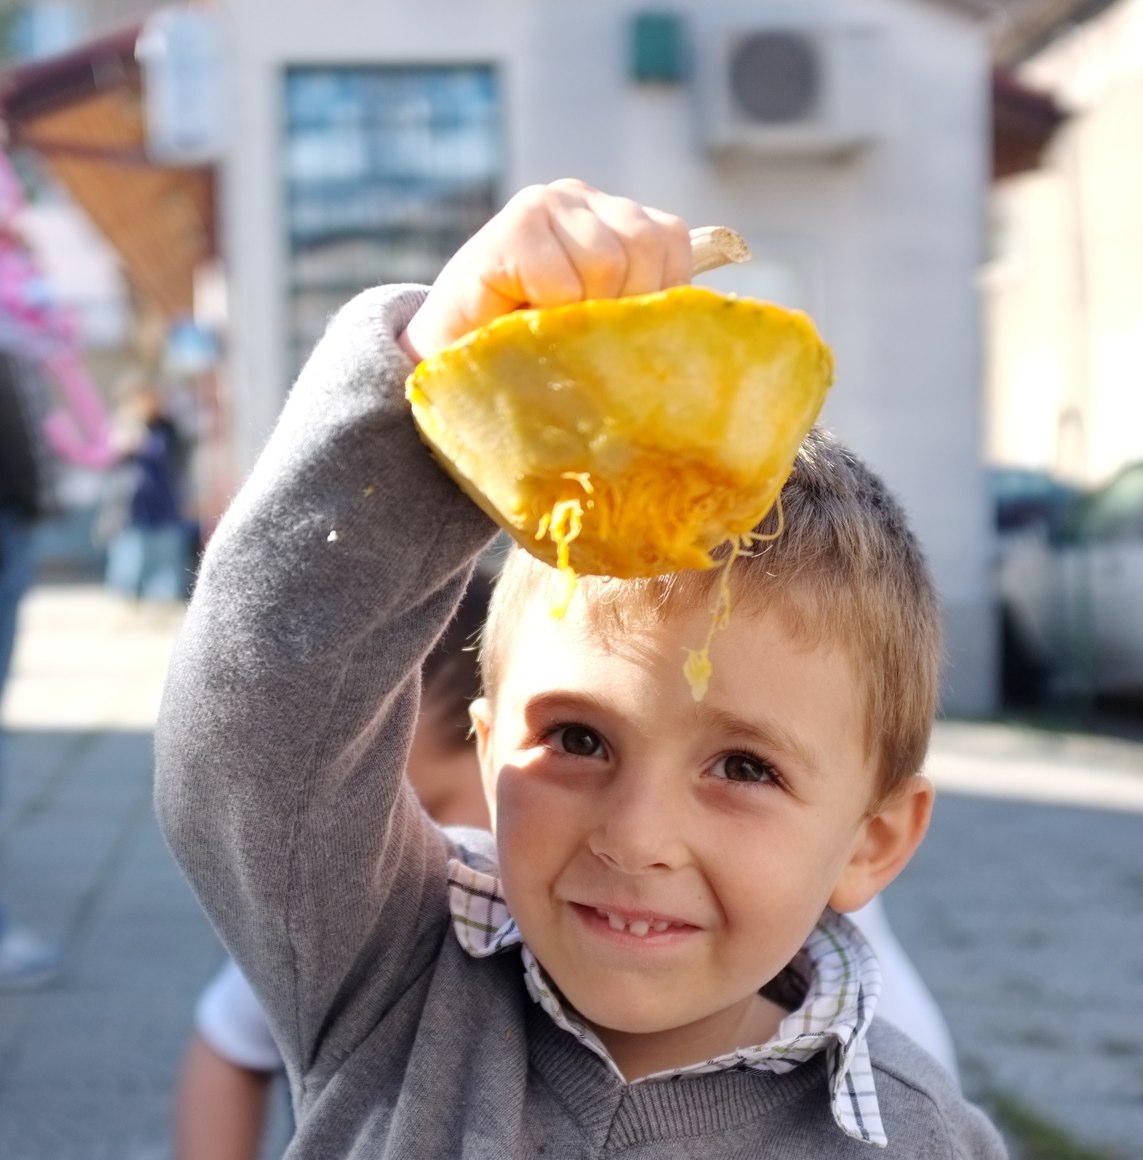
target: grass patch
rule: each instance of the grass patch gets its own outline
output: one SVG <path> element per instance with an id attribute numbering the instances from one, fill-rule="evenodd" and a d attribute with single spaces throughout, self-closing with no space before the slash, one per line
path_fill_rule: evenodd
<path id="1" fill-rule="evenodd" d="M 1019 1145 L 1021 1160 L 1126 1160 L 1122 1153 L 1088 1145 L 1076 1140 L 1064 1130 L 1037 1114 L 1016 1098 L 1008 1095 L 997 1094 L 990 1101 L 995 1120 Z"/>

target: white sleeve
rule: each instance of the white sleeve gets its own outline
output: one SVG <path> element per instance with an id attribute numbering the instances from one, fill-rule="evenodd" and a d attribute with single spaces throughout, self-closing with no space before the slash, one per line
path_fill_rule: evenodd
<path id="1" fill-rule="evenodd" d="M 940 1008 L 917 969 L 893 933 L 880 896 L 876 897 L 864 907 L 847 915 L 860 929 L 876 954 L 881 968 L 882 990 L 876 1013 L 905 1033 L 944 1066 L 954 1078 L 959 1080 L 955 1049 L 951 1034 Z"/>
<path id="2" fill-rule="evenodd" d="M 260 1071 L 275 1071 L 284 1066 L 260 1005 L 243 974 L 235 963 L 229 959 L 203 991 L 195 1006 L 195 1025 L 198 1032 L 211 1048 L 228 1061 L 239 1066 Z"/>

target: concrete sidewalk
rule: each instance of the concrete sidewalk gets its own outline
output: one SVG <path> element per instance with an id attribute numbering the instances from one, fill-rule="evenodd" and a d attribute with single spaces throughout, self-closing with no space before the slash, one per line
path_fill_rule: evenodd
<path id="1" fill-rule="evenodd" d="M 133 618 L 96 587 L 44 587 L 30 595 L 4 716 L 9 728 L 6 795 L 0 810 L 0 884 L 16 918 L 65 946 L 69 971 L 57 988 L 31 994 L 0 994 L 0 1156 L 7 1160 L 145 1160 L 169 1156 L 171 1091 L 196 995 L 221 960 L 220 948 L 164 848 L 151 813 L 151 729 L 177 618 Z M 1143 745 L 1050 735 L 997 726 L 944 723 L 939 729 L 930 767 L 943 793 L 923 851 L 886 896 L 894 926 L 946 1011 L 959 1049 L 966 1090 L 1000 1115 L 1017 1157 L 1143 1158 Z M 1038 1132 L 1047 1142 L 1038 1153 L 1028 1144 Z"/>
<path id="2" fill-rule="evenodd" d="M 10 1160 L 168 1157 L 171 1086 L 187 1038 L 193 998 L 222 956 L 212 933 L 169 856 L 154 822 L 151 800 L 151 730 L 177 617 L 136 618 L 97 588 L 51 587 L 35 590 L 25 603 L 14 671 L 6 699 L 5 797 L 0 818 L 0 891 L 15 920 L 63 946 L 68 968 L 63 982 L 53 989 L 27 994 L 0 993 L 0 1155 Z"/>

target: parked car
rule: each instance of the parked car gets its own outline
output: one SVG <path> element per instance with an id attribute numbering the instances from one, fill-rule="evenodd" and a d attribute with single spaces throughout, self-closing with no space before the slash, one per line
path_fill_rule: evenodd
<path id="1" fill-rule="evenodd" d="M 1034 699 L 1043 696 L 1092 696 L 1143 697 L 1143 461 L 1125 467 L 1106 484 L 1086 494 L 1062 484 L 1043 514 L 1002 527 L 998 492 L 998 589 L 1001 607 L 1005 693 L 1009 700 Z"/>
<path id="2" fill-rule="evenodd" d="M 1034 528 L 1041 530 L 1051 539 L 1056 540 L 1063 534 L 1077 502 L 1082 496 L 1082 489 L 1045 471 L 1019 467 L 993 467 L 988 471 L 997 530 L 1001 535 Z"/>

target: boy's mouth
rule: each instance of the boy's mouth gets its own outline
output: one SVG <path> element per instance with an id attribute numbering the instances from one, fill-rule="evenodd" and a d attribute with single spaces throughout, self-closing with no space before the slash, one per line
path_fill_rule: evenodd
<path id="1" fill-rule="evenodd" d="M 631 935 L 637 938 L 696 930 L 693 925 L 682 920 L 654 913 L 636 913 L 613 910 L 604 907 L 587 904 L 572 903 L 574 909 L 587 921 L 597 920 L 606 924 L 611 931 Z"/>

